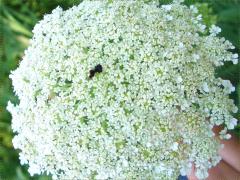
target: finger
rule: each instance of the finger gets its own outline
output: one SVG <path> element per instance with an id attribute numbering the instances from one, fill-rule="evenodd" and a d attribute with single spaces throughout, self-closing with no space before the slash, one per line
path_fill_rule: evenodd
<path id="1" fill-rule="evenodd" d="M 224 176 L 222 171 L 221 170 L 218 165 L 212 168 L 208 171 L 209 175 L 207 179 L 208 180 L 226 180 Z M 222 163 L 221 161 L 219 164 Z"/>
<path id="2" fill-rule="evenodd" d="M 208 171 L 209 173 L 209 178 L 208 176 L 207 180 L 239 180 L 240 178 L 240 173 L 237 171 L 227 163 L 225 161 L 221 160 L 216 167 L 212 168 Z"/>
<path id="3" fill-rule="evenodd" d="M 238 139 L 234 136 L 232 136 L 232 138 L 228 140 L 222 140 L 223 145 L 224 143 L 224 148 L 219 151 L 220 156 L 222 157 L 225 162 L 226 162 L 234 168 L 239 172 L 240 172 L 240 143 Z"/>
<path id="4" fill-rule="evenodd" d="M 231 139 L 227 140 L 220 140 L 223 145 L 224 143 L 224 148 L 219 151 L 219 153 L 223 160 L 228 163 L 228 164 L 234 168 L 239 172 L 240 172 L 240 138 L 239 140 L 236 136 L 232 135 Z M 213 130 L 217 135 L 220 130 L 221 130 L 221 127 L 214 127 Z"/>
<path id="5" fill-rule="evenodd" d="M 187 175 L 188 179 L 189 180 L 198 180 L 198 179 L 195 175 L 195 167 L 193 163 L 191 171 L 189 175 Z"/>
<path id="6" fill-rule="evenodd" d="M 209 175 L 210 176 L 206 179 L 208 180 L 240 180 L 240 173 L 237 171 L 227 163 L 222 160 L 218 164 L 218 165 L 213 168 L 212 168 L 208 171 Z M 189 180 L 198 180 L 198 179 L 195 175 L 195 167 L 193 164 L 190 174 L 187 176 Z"/>

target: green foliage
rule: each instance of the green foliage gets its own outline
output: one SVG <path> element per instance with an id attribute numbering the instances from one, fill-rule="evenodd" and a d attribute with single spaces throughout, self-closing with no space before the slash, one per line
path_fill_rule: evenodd
<path id="1" fill-rule="evenodd" d="M 210 7 L 209 6 L 207 3 L 197 3 L 195 4 L 198 9 L 199 9 L 199 13 L 203 15 L 203 20 L 207 27 L 209 27 L 213 24 L 216 24 L 217 18 L 217 16 L 213 14 L 213 9 Z"/>
<path id="2" fill-rule="evenodd" d="M 6 111 L 6 107 L 8 100 L 18 103 L 18 99 L 14 94 L 12 90 L 11 83 L 8 77 L 11 70 L 16 68 L 23 54 L 24 50 L 27 46 L 32 34 L 31 30 L 38 20 L 42 18 L 44 14 L 51 12 L 55 7 L 60 6 L 66 9 L 81 2 L 81 0 L 50 0 L 27 0 L 2 0 L 0 3 L 0 79 L 0 179 L 15 180 L 39 179 L 40 180 L 51 179 L 46 176 L 38 176 L 30 177 L 27 172 L 27 168 L 20 166 L 18 158 L 18 151 L 14 150 L 11 142 L 13 135 L 11 128 L 11 119 L 10 114 Z M 220 35 L 231 41 L 237 48 L 233 51 L 240 54 L 240 41 L 239 36 L 240 32 L 240 28 L 239 24 L 240 20 L 240 15 L 239 11 L 240 7 L 240 3 L 238 0 L 216 1 L 207 0 L 203 2 L 202 0 L 185 0 L 186 4 L 196 4 L 200 12 L 203 16 L 203 21 L 209 26 L 214 23 L 216 23 L 223 29 Z M 231 95 L 240 110 L 240 85 L 239 81 L 240 77 L 240 64 L 234 66 L 232 63 L 227 63 L 222 67 L 216 70 L 216 75 L 225 79 L 229 79 L 236 87 L 236 91 Z M 234 131 L 240 138 L 240 127 L 238 124 Z M 170 0 L 160 0 L 161 4 L 165 4 L 172 1 Z M 240 114 L 238 111 L 237 117 L 239 120 Z"/>

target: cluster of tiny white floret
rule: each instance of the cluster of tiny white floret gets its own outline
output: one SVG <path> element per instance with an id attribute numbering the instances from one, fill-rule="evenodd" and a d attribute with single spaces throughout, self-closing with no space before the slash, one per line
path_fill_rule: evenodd
<path id="1" fill-rule="evenodd" d="M 190 170 L 193 163 L 196 167 L 196 176 L 201 179 L 206 178 L 208 169 L 216 165 L 220 160 L 218 151 L 221 146 L 211 129 L 215 125 L 225 125 L 225 129 L 220 132 L 220 137 L 224 139 L 231 138 L 227 131 L 236 127 L 237 121 L 232 115 L 238 110 L 228 95 L 235 90 L 230 81 L 215 77 L 215 67 L 223 65 L 226 60 L 238 64 L 238 55 L 227 50 L 235 48 L 230 42 L 216 36 L 222 29 L 214 25 L 209 29 L 204 26 L 195 6 L 188 7 L 177 1 L 167 5 L 160 5 L 155 2 L 147 3 L 143 0 L 131 1 L 106 1 L 90 1 L 86 0 L 66 11 L 58 7 L 50 14 L 45 16 L 33 29 L 33 37 L 18 68 L 10 74 L 15 92 L 21 102 L 17 105 L 8 104 L 8 109 L 12 115 L 12 128 L 16 134 L 13 140 L 14 147 L 20 150 L 20 158 L 21 164 L 28 164 L 30 175 L 45 173 L 50 174 L 55 179 L 176 179 L 179 174 L 186 175 Z M 91 78 L 88 72 L 98 65 L 102 65 L 102 72 L 96 72 Z"/>

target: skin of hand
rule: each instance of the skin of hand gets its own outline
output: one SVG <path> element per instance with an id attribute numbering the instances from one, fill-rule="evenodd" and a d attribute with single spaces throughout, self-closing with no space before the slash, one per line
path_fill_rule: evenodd
<path id="1" fill-rule="evenodd" d="M 240 139 L 232 135 L 231 139 L 227 140 L 220 140 L 218 136 L 217 135 L 220 131 L 221 131 L 222 127 L 214 127 L 212 131 L 216 134 L 216 139 L 217 137 L 223 145 L 224 143 L 224 148 L 219 151 L 219 155 L 223 158 L 222 159 L 215 167 L 210 169 L 208 172 L 209 172 L 209 176 L 206 180 L 240 180 Z M 188 175 L 188 179 L 191 180 L 198 180 L 198 178 L 194 175 L 195 171 L 195 168 L 193 164 L 191 173 Z"/>

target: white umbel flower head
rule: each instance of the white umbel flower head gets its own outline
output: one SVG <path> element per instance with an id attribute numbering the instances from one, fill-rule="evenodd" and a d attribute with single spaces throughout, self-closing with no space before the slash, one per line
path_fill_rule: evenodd
<path id="1" fill-rule="evenodd" d="M 213 138 L 211 127 L 215 125 L 226 124 L 228 129 L 232 129 L 237 123 L 231 113 L 237 109 L 227 95 L 233 91 L 231 83 L 214 76 L 215 67 L 221 65 L 226 61 L 236 62 L 237 55 L 233 55 L 228 49 L 233 47 L 231 43 L 210 34 L 206 35 L 205 25 L 202 24 L 195 7 L 190 8 L 182 4 L 180 0 L 176 0 L 170 5 L 159 6 L 156 2 L 147 3 L 143 0 L 135 1 L 90 1 L 86 0 L 66 11 L 58 7 L 50 14 L 45 16 L 34 28 L 31 43 L 17 69 L 11 73 L 14 90 L 19 98 L 20 103 L 16 105 L 9 103 L 8 108 L 12 115 L 12 127 L 16 135 L 13 140 L 14 147 L 20 149 L 21 164 L 28 164 L 30 174 L 40 174 L 45 172 L 52 175 L 53 179 L 140 179 L 176 179 L 180 173 L 184 175 L 188 172 L 192 163 L 197 167 L 196 175 L 200 178 L 206 178 L 208 169 L 217 163 L 212 159 L 219 159 L 218 152 L 220 145 L 218 141 Z M 226 138 L 227 130 L 220 133 L 222 137 Z M 211 33 L 217 34 L 219 30 L 215 28 Z"/>

